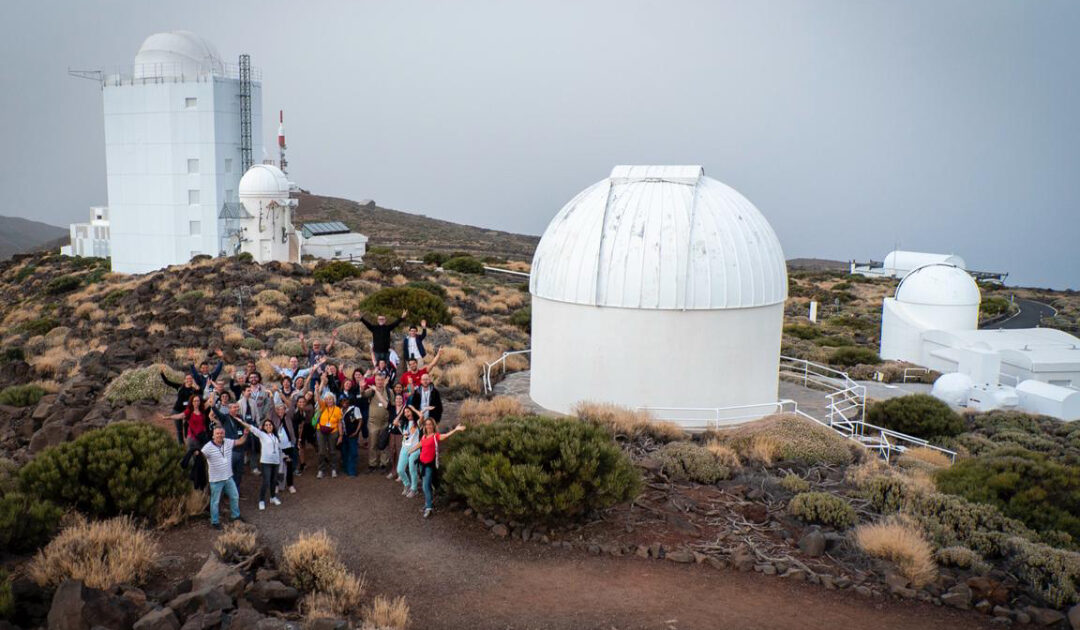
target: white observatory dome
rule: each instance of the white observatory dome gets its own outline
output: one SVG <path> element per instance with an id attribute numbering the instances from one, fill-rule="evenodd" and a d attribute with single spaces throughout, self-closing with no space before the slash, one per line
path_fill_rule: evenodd
<path id="1" fill-rule="evenodd" d="M 982 297 L 974 279 L 963 269 L 952 265 L 936 263 L 922 266 L 912 271 L 900 282 L 895 294 L 896 300 L 902 303 L 935 306 L 978 306 Z"/>
<path id="2" fill-rule="evenodd" d="M 942 374 L 934 383 L 930 394 L 952 406 L 966 406 L 974 383 L 972 378 L 966 374 L 958 372 Z"/>
<path id="3" fill-rule="evenodd" d="M 745 197 L 719 181 L 705 176 L 702 166 L 616 166 L 609 177 L 585 189 L 564 206 L 548 226 L 535 252 L 529 289 L 535 297 L 581 305 L 649 309 L 732 309 L 758 307 L 783 303 L 787 295 L 786 263 L 779 241 L 766 219 Z"/>
<path id="4" fill-rule="evenodd" d="M 246 170 L 239 183 L 238 193 L 241 200 L 248 199 L 285 199 L 289 198 L 290 184 L 286 176 L 277 166 L 265 164 L 257 164 Z"/>
<path id="5" fill-rule="evenodd" d="M 214 74 L 222 74 L 224 66 L 220 56 L 215 48 L 211 43 L 194 33 L 186 31 L 171 31 L 151 35 L 143 43 L 135 57 L 133 72 L 135 79 L 159 77 L 169 78 L 207 73 Z"/>

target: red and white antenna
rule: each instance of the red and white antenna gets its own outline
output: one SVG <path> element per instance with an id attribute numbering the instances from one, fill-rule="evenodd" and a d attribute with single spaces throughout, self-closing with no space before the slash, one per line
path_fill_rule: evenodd
<path id="1" fill-rule="evenodd" d="M 287 174 L 286 146 L 285 135 L 283 120 L 283 110 L 279 110 L 279 124 L 278 135 L 279 157 L 279 167 L 283 173 Z"/>

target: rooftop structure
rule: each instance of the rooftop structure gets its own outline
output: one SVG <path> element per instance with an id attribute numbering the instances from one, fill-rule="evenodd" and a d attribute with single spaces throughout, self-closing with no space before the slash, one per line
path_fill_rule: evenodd
<path id="1" fill-rule="evenodd" d="M 263 263 L 272 261 L 299 262 L 301 254 L 301 244 L 292 222 L 292 213 L 298 202 L 290 196 L 293 187 L 285 175 L 277 166 L 265 164 L 253 165 L 239 181 L 239 197 L 242 208 L 226 206 L 218 217 L 229 220 L 235 228 L 229 236 L 233 240 L 232 249 L 251 254 L 256 262 Z"/>
<path id="2" fill-rule="evenodd" d="M 310 223 L 304 224 L 301 230 L 303 238 L 304 254 L 324 259 L 337 260 L 361 261 L 366 253 L 366 245 L 369 239 L 365 235 L 353 232 L 344 223 L 336 221 Z"/>
<path id="3" fill-rule="evenodd" d="M 883 261 L 857 262 L 853 260 L 849 262 L 850 273 L 870 277 L 887 277 L 902 278 L 914 270 L 928 265 L 943 264 L 967 270 L 967 265 L 963 258 L 954 254 L 941 254 L 898 250 L 894 250 L 886 255 Z M 968 271 L 976 280 L 1002 284 L 1009 273 L 977 271 Z"/>
<path id="4" fill-rule="evenodd" d="M 109 250 L 110 240 L 110 225 L 107 206 L 93 206 L 91 210 L 91 221 L 87 223 L 76 223 L 70 225 L 70 244 L 65 246 L 61 247 L 61 254 L 69 256 L 108 258 L 110 254 Z"/>

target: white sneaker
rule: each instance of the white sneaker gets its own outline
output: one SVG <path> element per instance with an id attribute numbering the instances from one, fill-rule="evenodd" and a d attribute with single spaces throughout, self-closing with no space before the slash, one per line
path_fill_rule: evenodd
<path id="1" fill-rule="evenodd" d="M 316 478 L 319 479 L 323 478 L 323 473 L 321 470 L 317 472 Z"/>
<path id="2" fill-rule="evenodd" d="M 430 508 L 426 508 L 423 513 L 423 518 L 429 518 L 431 515 L 433 510 Z"/>
<path id="3" fill-rule="evenodd" d="M 274 505 L 279 506 L 283 503 L 275 496 L 270 499 L 270 502 Z"/>
<path id="4" fill-rule="evenodd" d="M 266 509 L 266 505 L 264 501 L 259 501 L 258 505 L 258 509 L 261 511 Z"/>
<path id="5" fill-rule="evenodd" d="M 390 480 L 393 480 L 395 476 L 395 473 L 391 472 L 386 475 L 386 478 Z"/>
<path id="6" fill-rule="evenodd" d="M 402 495 L 405 496 L 406 496 L 409 490 L 408 486 L 404 486 L 403 488 Z"/>
<path id="7" fill-rule="evenodd" d="M 296 493 L 296 488 L 293 486 L 289 486 L 289 493 L 294 494 Z"/>
<path id="8" fill-rule="evenodd" d="M 416 491 L 411 489 L 410 488 L 405 496 L 410 499 L 415 497 L 416 495 Z"/>
<path id="9" fill-rule="evenodd" d="M 335 469 L 331 471 L 331 476 L 332 478 L 336 478 L 338 476 L 337 473 L 336 469 Z"/>

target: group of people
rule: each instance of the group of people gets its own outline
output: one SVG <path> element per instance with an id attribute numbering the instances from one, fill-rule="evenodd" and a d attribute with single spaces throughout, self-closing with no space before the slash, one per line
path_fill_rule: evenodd
<path id="1" fill-rule="evenodd" d="M 372 335 L 370 367 L 348 371 L 330 356 L 336 337 L 336 331 L 325 346 L 317 339 L 308 344 L 302 333 L 299 339 L 307 364 L 301 367 L 301 357 L 290 357 L 285 365 L 274 365 L 269 386 L 251 359 L 242 369 L 231 370 L 228 378 L 222 377 L 224 354 L 216 349 L 217 366 L 204 361 L 196 366 L 194 351 L 189 356 L 192 362 L 181 383 L 170 380 L 163 369 L 161 379 L 177 392 L 171 415 L 179 442 L 186 450 L 181 462 L 198 489 L 210 486 L 210 524 L 220 528 L 219 508 L 222 494 L 229 498 L 232 519 L 240 519 L 238 486 L 248 465 L 261 479 L 258 508 L 281 504 L 279 493 L 296 493 L 294 478 L 307 470 L 307 446 L 315 447 L 317 479 L 359 475 L 359 447 L 367 446 L 367 473 L 381 473 L 403 485 L 402 494 L 412 499 L 420 489 L 425 497 L 423 517 L 430 517 L 433 507 L 433 487 L 439 463 L 439 442 L 465 428 L 461 425 L 446 433 L 438 433 L 444 405 L 429 373 L 441 359 L 441 349 L 430 357 L 424 344 L 427 334 L 426 320 L 410 327 L 402 340 L 400 356 L 392 347 L 392 332 L 405 320 L 407 310 L 391 322 L 379 314 L 374 323 L 362 316 L 360 320 Z"/>

